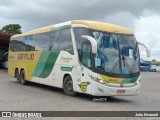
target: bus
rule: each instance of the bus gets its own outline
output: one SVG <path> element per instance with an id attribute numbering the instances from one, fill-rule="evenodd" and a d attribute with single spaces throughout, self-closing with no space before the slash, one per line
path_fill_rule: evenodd
<path id="1" fill-rule="evenodd" d="M 151 63 L 149 62 L 140 62 L 140 69 L 141 71 L 145 71 L 149 72 L 151 67 Z"/>
<path id="2" fill-rule="evenodd" d="M 73 96 L 77 93 L 83 93 L 88 94 L 94 96 L 116 96 L 137 95 L 140 90 L 141 81 L 140 70 L 140 57 L 139 52 L 138 45 L 142 45 L 146 48 L 147 56 L 150 57 L 150 50 L 148 46 L 141 42 L 137 42 L 135 37 L 132 31 L 126 28 L 112 24 L 93 21 L 83 20 L 71 20 L 73 21 L 66 22 L 45 27 L 22 34 L 12 36 L 10 43 L 9 51 L 8 72 L 10 76 L 16 78 L 18 83 L 24 85 L 28 82 L 34 82 L 50 86 L 58 87 L 63 89 L 66 95 Z"/>

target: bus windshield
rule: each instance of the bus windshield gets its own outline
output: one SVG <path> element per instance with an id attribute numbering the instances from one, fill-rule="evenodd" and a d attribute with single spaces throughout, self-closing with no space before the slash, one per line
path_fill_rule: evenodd
<path id="1" fill-rule="evenodd" d="M 95 69 L 104 73 L 114 74 L 121 75 L 130 75 L 136 73 L 137 73 L 140 71 L 139 66 L 139 55 L 138 46 L 135 38 L 134 35 L 127 35 L 111 33 L 89 29 L 83 28 L 76 28 L 75 31 L 74 29 L 77 46 L 78 52 L 80 51 L 81 47 L 80 47 L 83 40 L 81 37 L 81 35 L 87 35 L 91 36 L 95 38 L 97 42 L 97 52 L 95 56 L 94 57 L 94 61 L 95 65 L 94 67 Z M 80 40 L 81 38 L 82 40 L 82 41 Z"/>
<path id="2" fill-rule="evenodd" d="M 94 37 L 97 41 L 97 53 L 95 59 L 95 63 L 98 61 L 99 65 L 97 64 L 96 63 L 95 65 L 96 69 L 100 69 L 99 70 L 114 74 L 131 74 L 139 72 L 139 60 L 138 49 L 136 41 L 134 36 L 132 35 L 121 35 L 109 33 L 94 31 L 93 34 Z"/>

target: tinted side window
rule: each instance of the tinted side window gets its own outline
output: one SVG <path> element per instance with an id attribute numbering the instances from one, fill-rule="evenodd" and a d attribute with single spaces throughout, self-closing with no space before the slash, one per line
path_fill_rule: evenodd
<path id="1" fill-rule="evenodd" d="M 31 35 L 22 37 L 16 38 L 10 42 L 10 50 L 13 51 L 30 51 L 41 50 L 45 51 L 50 50 L 63 50 L 67 51 L 71 53 L 73 53 L 73 46 L 71 37 L 71 33 L 70 29 L 65 29 L 63 30 L 58 30 L 46 33 L 39 34 L 35 35 Z"/>
<path id="2" fill-rule="evenodd" d="M 38 34 L 37 37 L 37 41 L 36 50 L 41 50 L 45 51 L 49 50 L 49 48 L 50 42 L 48 37 L 48 33 L 44 33 L 42 34 Z"/>
<path id="3" fill-rule="evenodd" d="M 62 50 L 64 50 L 73 54 L 73 47 L 71 35 L 71 30 L 69 29 L 62 29 L 64 30 L 60 30 L 59 43 L 60 46 L 58 47 Z"/>
<path id="4" fill-rule="evenodd" d="M 27 50 L 26 45 L 23 41 L 16 41 L 16 43 L 14 49 L 16 51 L 26 51 Z"/>
<path id="5" fill-rule="evenodd" d="M 22 37 L 18 37 L 20 38 L 16 38 L 10 42 L 10 50 L 13 51 L 26 51 L 27 49 L 25 42 L 24 42 Z"/>
<path id="6" fill-rule="evenodd" d="M 53 31 L 49 33 L 49 34 L 50 44 L 51 42 L 49 50 L 55 50 L 59 49 L 59 31 Z"/>
<path id="7" fill-rule="evenodd" d="M 12 41 L 11 39 L 10 46 L 10 50 L 13 51 L 35 51 L 36 42 L 35 37 L 37 35 L 33 35 L 31 36 L 27 36 L 16 38 L 15 37 Z"/>
<path id="8" fill-rule="evenodd" d="M 28 36 L 24 36 L 23 39 L 25 42 L 26 46 L 26 50 L 29 51 L 35 51 L 36 41 L 36 35 L 32 35 Z"/>

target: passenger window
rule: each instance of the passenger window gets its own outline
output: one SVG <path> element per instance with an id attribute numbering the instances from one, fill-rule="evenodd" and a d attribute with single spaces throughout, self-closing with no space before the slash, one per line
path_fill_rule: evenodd
<path id="1" fill-rule="evenodd" d="M 26 50 L 29 51 L 35 51 L 36 40 L 34 36 L 36 35 L 31 35 L 29 36 L 24 36 L 23 39 L 25 42 L 26 46 Z"/>
<path id="2" fill-rule="evenodd" d="M 71 35 L 71 30 L 69 29 L 64 29 L 60 31 L 59 41 L 60 49 L 63 50 L 64 50 L 72 54 L 73 54 L 73 47 Z"/>
<path id="3" fill-rule="evenodd" d="M 24 42 L 22 37 L 18 37 L 20 38 L 16 38 L 16 39 L 11 41 L 10 48 L 12 51 L 25 51 L 26 49 L 26 44 Z"/>
<path id="4" fill-rule="evenodd" d="M 50 35 L 49 36 L 51 45 L 50 43 L 49 51 L 50 50 L 55 50 L 59 49 L 59 31 L 54 31 L 49 33 Z"/>
<path id="5" fill-rule="evenodd" d="M 37 43 L 36 50 L 41 50 L 45 51 L 49 50 L 49 44 L 47 40 L 47 34 L 45 33 L 41 34 L 38 34 L 37 37 Z"/>

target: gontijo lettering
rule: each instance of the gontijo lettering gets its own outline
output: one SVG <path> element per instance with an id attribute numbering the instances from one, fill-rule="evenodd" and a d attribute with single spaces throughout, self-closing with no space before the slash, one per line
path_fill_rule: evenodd
<path id="1" fill-rule="evenodd" d="M 27 53 L 23 54 L 18 54 L 17 58 L 19 59 L 17 60 L 34 60 L 34 54 L 32 53 L 29 54 Z"/>

